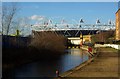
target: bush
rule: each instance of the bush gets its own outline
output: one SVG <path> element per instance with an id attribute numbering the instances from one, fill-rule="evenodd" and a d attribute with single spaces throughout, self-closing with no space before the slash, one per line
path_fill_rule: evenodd
<path id="1" fill-rule="evenodd" d="M 120 46 L 120 40 L 114 40 L 113 43 L 115 44 L 119 44 Z"/>

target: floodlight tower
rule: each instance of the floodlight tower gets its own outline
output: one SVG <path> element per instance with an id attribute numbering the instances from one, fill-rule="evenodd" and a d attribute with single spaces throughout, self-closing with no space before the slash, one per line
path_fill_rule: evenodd
<path id="1" fill-rule="evenodd" d="M 80 43 L 81 47 L 83 43 L 83 35 L 81 31 L 80 32 L 80 39 L 82 39 L 81 44 Z M 83 19 L 81 18 L 79 22 L 80 23 L 79 27 L 81 28 L 83 23 L 84 23 Z"/>
<path id="2" fill-rule="evenodd" d="M 112 23 L 112 21 L 110 19 L 108 22 L 108 25 L 111 25 Z"/>
<path id="3" fill-rule="evenodd" d="M 62 18 L 61 25 L 65 28 L 64 31 L 65 29 L 64 34 L 66 36 L 65 34 L 67 33 L 69 37 L 70 36 L 72 35 L 66 30 L 69 28 L 69 24 L 63 19 Z"/>
<path id="4" fill-rule="evenodd" d="M 101 23 L 99 19 L 97 19 L 96 22 L 96 24 L 100 24 Z"/>
<path id="5" fill-rule="evenodd" d="M 81 27 L 81 26 L 84 22 L 85 21 L 81 18 L 79 22 L 79 27 Z"/>

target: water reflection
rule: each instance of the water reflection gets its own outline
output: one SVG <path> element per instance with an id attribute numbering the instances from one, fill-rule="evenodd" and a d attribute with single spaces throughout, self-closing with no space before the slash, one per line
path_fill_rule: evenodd
<path id="1" fill-rule="evenodd" d="M 66 71 L 75 67 L 76 66 L 77 66 L 81 63 L 87 60 L 88 59 L 88 55 L 87 54 L 82 52 L 82 50 L 78 49 L 69 49 L 68 54 L 62 56 L 61 60 L 60 64 L 61 62 L 61 66 L 64 68 L 60 71 L 62 72 Z"/>
<path id="2" fill-rule="evenodd" d="M 88 55 L 84 53 L 82 53 L 82 50 L 78 49 L 70 49 L 67 51 L 69 52 L 61 56 L 57 59 L 51 60 L 41 60 L 38 62 L 36 62 L 24 65 L 20 67 L 19 67 L 13 71 L 11 72 L 14 72 L 15 77 L 55 77 L 56 75 L 56 70 L 59 70 L 60 73 L 62 73 L 73 68 L 77 66 L 81 63 L 87 60 L 88 60 Z"/>
<path id="3" fill-rule="evenodd" d="M 72 55 L 78 56 L 82 56 L 82 54 L 83 54 L 81 49 L 76 49 L 78 48 L 74 49 L 69 49 L 69 53 Z"/>

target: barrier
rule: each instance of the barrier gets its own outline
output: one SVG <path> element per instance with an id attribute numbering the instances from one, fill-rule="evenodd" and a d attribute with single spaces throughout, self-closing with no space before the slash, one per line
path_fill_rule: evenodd
<path id="1" fill-rule="evenodd" d="M 120 50 L 120 45 L 112 44 L 106 44 L 104 45 L 110 47 Z"/>
<path id="2" fill-rule="evenodd" d="M 68 46 L 67 48 L 69 49 L 74 48 L 80 48 L 80 46 Z"/>
<path id="3" fill-rule="evenodd" d="M 100 44 L 96 44 L 95 47 L 110 47 L 120 50 L 120 45 L 114 44 L 106 44 L 102 45 Z"/>

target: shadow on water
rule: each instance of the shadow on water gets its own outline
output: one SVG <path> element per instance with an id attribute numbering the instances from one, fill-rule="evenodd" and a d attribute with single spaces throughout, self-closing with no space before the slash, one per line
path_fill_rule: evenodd
<path id="1" fill-rule="evenodd" d="M 20 66 L 11 70 L 8 72 L 5 73 L 10 77 L 15 77 L 15 79 L 20 79 L 21 77 L 23 78 L 28 77 L 32 77 L 30 78 L 35 77 L 55 77 L 56 75 L 56 70 L 58 70 L 60 74 L 61 73 L 62 73 L 73 68 L 77 66 L 81 63 L 87 60 L 88 60 L 88 55 L 85 53 L 81 53 L 83 52 L 79 49 L 68 49 L 67 51 L 69 52 L 62 55 L 57 58 L 53 59 L 50 60 L 46 58 L 45 60 L 42 60 L 35 62 L 23 65 Z"/>

